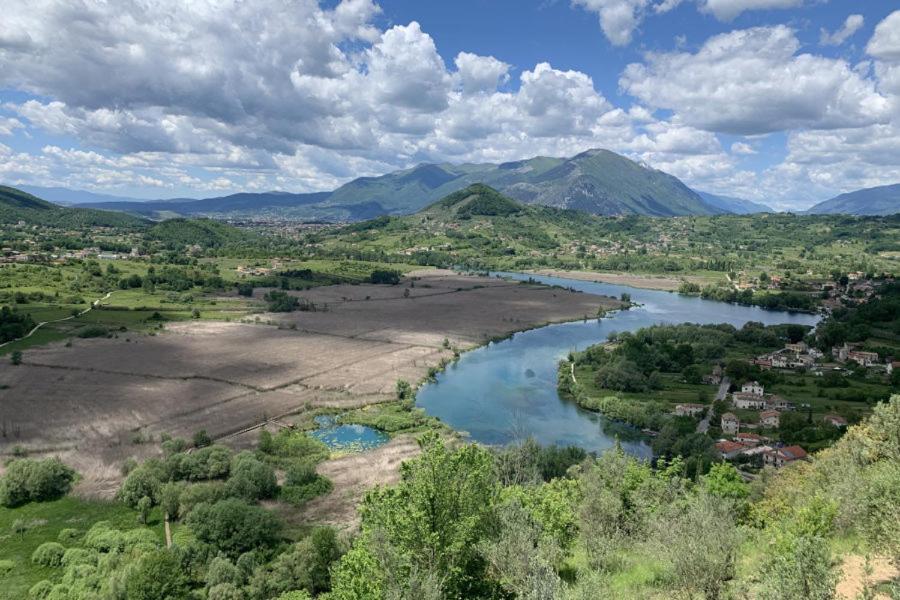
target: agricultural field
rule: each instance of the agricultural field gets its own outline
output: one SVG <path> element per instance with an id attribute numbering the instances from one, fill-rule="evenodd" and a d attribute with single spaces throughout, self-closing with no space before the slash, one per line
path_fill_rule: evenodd
<path id="1" fill-rule="evenodd" d="M 275 417 L 325 408 L 348 409 L 395 400 L 398 379 L 416 384 L 459 352 L 513 332 L 551 322 L 579 319 L 619 305 L 617 300 L 547 287 L 459 275 L 445 271 L 419 271 L 397 285 L 343 285 L 288 292 L 309 302 L 316 310 L 257 314 L 228 322 L 197 319 L 167 322 L 146 334 L 122 332 L 109 337 L 83 338 L 24 350 L 21 365 L 0 362 L 0 385 L 5 386 L 0 418 L 5 434 L 0 444 L 6 453 L 16 446 L 63 454 L 76 465 L 114 464 L 132 454 L 144 454 L 149 443 L 166 434 L 188 437 L 201 428 L 220 439 Z M 131 315 L 136 312 L 99 310 L 85 315 Z M 106 472 L 96 483 L 101 492 L 111 487 Z"/>

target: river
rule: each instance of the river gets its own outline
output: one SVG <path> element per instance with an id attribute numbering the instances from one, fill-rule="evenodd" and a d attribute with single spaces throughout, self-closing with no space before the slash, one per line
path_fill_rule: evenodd
<path id="1" fill-rule="evenodd" d="M 557 363 L 569 353 L 606 340 L 611 332 L 631 331 L 661 323 L 728 323 L 738 327 L 751 320 L 766 324 L 791 323 L 814 325 L 820 318 L 816 315 L 767 310 L 679 295 L 675 293 L 554 277 L 512 273 L 496 273 L 501 276 L 521 280 L 532 278 L 542 283 L 567 287 L 584 292 L 618 297 L 627 292 L 638 306 L 602 319 L 556 324 L 518 333 L 506 340 L 495 342 L 463 354 L 459 360 L 437 376 L 436 382 L 422 386 L 417 395 L 417 404 L 455 429 L 467 433 L 472 440 L 486 444 L 502 444 L 529 436 L 544 444 L 575 445 L 590 451 L 601 451 L 613 446 L 617 435 L 626 451 L 639 456 L 650 456 L 649 446 L 633 429 L 610 422 L 600 415 L 580 408 L 573 402 L 559 398 L 557 390 Z"/>

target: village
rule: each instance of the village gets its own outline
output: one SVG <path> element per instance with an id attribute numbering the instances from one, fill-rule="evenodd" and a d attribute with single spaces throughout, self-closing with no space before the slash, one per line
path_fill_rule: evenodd
<path id="1" fill-rule="evenodd" d="M 787 445 L 780 440 L 779 429 L 785 412 L 805 411 L 811 421 L 813 412 L 809 403 L 797 403 L 775 393 L 768 393 L 759 381 L 751 380 L 741 384 L 740 389 L 720 396 L 727 397 L 730 410 L 719 415 L 719 427 L 722 435 L 715 445 L 718 455 L 724 460 L 778 468 L 795 461 L 807 459 L 807 449 L 795 444 Z M 860 349 L 860 344 L 845 343 L 832 349 L 829 356 L 801 341 L 787 344 L 779 350 L 753 358 L 749 362 L 763 371 L 777 369 L 823 377 L 830 372 L 842 377 L 849 376 L 856 369 L 864 369 L 868 372 L 890 375 L 900 366 L 900 362 L 891 357 L 881 357 L 878 353 Z M 710 408 L 707 404 L 685 403 L 676 405 L 674 415 L 702 418 Z M 827 412 L 817 419 L 821 424 L 843 430 L 848 426 L 848 419 L 838 414 Z M 728 383 L 721 366 L 716 365 L 711 374 L 704 377 L 704 384 L 719 385 L 724 381 Z M 746 415 L 742 419 L 736 412 Z"/>

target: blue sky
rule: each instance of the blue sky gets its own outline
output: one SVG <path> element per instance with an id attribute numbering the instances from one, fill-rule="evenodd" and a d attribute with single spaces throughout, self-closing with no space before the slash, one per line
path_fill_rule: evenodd
<path id="1" fill-rule="evenodd" d="M 496 0 L 440 2 L 405 0 L 280 1 L 185 3 L 163 0 L 150 6 L 135 0 L 115 3 L 11 0 L 0 23 L 0 182 L 58 186 L 139 197 L 206 196 L 245 190 L 309 191 L 332 188 L 355 176 L 377 174 L 427 161 L 503 161 L 543 154 L 562 156 L 602 146 L 678 176 L 697 189 L 761 200 L 779 208 L 802 208 L 843 191 L 900 181 L 900 5 L 888 0 Z"/>

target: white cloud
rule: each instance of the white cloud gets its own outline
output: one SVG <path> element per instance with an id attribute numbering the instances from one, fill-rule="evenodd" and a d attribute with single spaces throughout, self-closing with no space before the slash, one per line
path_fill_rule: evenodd
<path id="1" fill-rule="evenodd" d="M 858 31 L 864 24 L 864 19 L 863 15 L 857 14 L 851 14 L 846 19 L 842 27 L 832 33 L 822 27 L 820 34 L 820 43 L 823 45 L 841 45 L 850 37 Z"/>
<path id="2" fill-rule="evenodd" d="M 873 81 L 866 79 L 844 61 L 807 54 L 797 54 L 800 45 L 793 31 L 783 25 L 738 30 L 712 37 L 695 53 L 680 52 L 647 54 L 645 63 L 630 64 L 621 77 L 620 84 L 624 90 L 652 107 L 671 109 L 687 124 L 708 130 L 747 135 L 799 128 L 827 129 L 841 127 L 858 127 L 889 120 L 890 101 L 877 92 Z"/>
<path id="3" fill-rule="evenodd" d="M 4 117 L 0 117 L 0 135 L 12 135 L 16 129 L 25 127 L 19 119 Z"/>
<path id="4" fill-rule="evenodd" d="M 892 13 L 879 23 L 876 27 L 873 35 L 867 45 L 866 50 L 868 54 L 876 58 L 887 61 L 900 61 L 900 9 Z"/>
<path id="5" fill-rule="evenodd" d="M 745 11 L 772 9 L 784 9 L 797 7 L 803 5 L 803 0 L 701 0 L 701 10 L 711 13 L 718 19 L 722 21 L 731 21 Z"/>
<path id="6" fill-rule="evenodd" d="M 746 143 L 742 142 L 736 142 L 731 145 L 731 153 L 737 155 L 750 155 L 757 154 L 757 151 L 753 147 Z"/>
<path id="7" fill-rule="evenodd" d="M 454 62 L 457 69 L 457 77 L 464 92 L 472 93 L 484 91 L 492 91 L 509 80 L 509 73 L 510 65 L 491 56 L 481 56 L 466 52 L 460 52 L 456 57 Z"/>
<path id="8" fill-rule="evenodd" d="M 583 8 L 598 15 L 602 31 L 613 45 L 622 46 L 629 44 L 633 33 L 643 17 L 643 12 L 649 3 L 649 0 L 573 0 L 573 4 Z"/>

